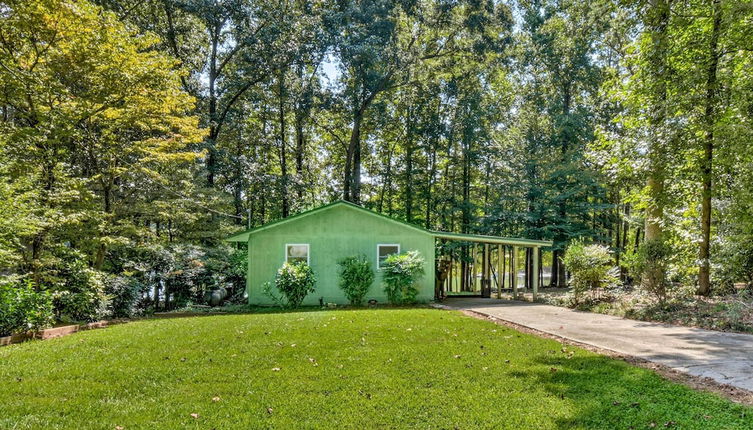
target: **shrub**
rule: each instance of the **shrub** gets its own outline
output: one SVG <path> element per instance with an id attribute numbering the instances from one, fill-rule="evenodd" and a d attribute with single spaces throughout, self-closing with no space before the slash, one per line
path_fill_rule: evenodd
<path id="1" fill-rule="evenodd" d="M 652 240 L 644 242 L 640 245 L 637 252 L 630 260 L 629 270 L 631 276 L 635 279 L 640 279 L 641 287 L 654 296 L 661 303 L 665 302 L 667 295 L 667 280 L 665 275 L 667 270 L 667 259 L 671 251 L 668 245 L 659 240 Z"/>
<path id="2" fill-rule="evenodd" d="M 364 255 L 343 258 L 338 263 L 340 267 L 340 281 L 339 285 L 352 305 L 361 305 L 367 292 L 374 280 L 374 272 L 369 261 Z"/>
<path id="3" fill-rule="evenodd" d="M 13 279 L 6 279 L 0 282 L 0 337 L 29 330 L 35 331 L 49 327 L 54 321 L 52 298 L 49 292 L 36 290 L 30 281 L 23 282 Z"/>
<path id="4" fill-rule="evenodd" d="M 315 291 L 315 285 L 316 281 L 314 272 L 308 264 L 304 262 L 289 263 L 285 262 L 278 270 L 275 279 L 275 288 L 281 293 L 282 297 L 276 294 L 270 283 L 266 283 L 264 287 L 264 293 L 271 298 L 277 305 L 290 308 L 296 308 L 300 306 L 306 296 Z"/>
<path id="5" fill-rule="evenodd" d="M 89 267 L 85 259 L 76 253 L 72 252 L 62 260 L 56 269 L 56 276 L 58 280 L 54 285 L 53 301 L 58 319 L 65 321 L 81 322 L 86 321 L 95 321 L 108 316 L 109 298 L 105 293 L 103 274 Z"/>
<path id="6" fill-rule="evenodd" d="M 409 251 L 405 253 L 391 255 L 384 261 L 382 278 L 384 285 L 384 290 L 390 303 L 396 304 L 407 303 L 415 303 L 418 292 L 416 283 L 424 274 L 424 267 L 425 261 L 418 251 Z"/>
<path id="7" fill-rule="evenodd" d="M 147 287 L 140 283 L 138 279 L 128 276 L 111 276 L 106 281 L 105 292 L 111 298 L 110 305 L 110 316 L 118 318 L 129 318 L 142 313 L 139 304 L 141 298 L 141 294 Z"/>
<path id="8" fill-rule="evenodd" d="M 586 245 L 581 241 L 575 241 L 568 248 L 563 261 L 565 265 L 572 274 L 572 284 L 574 295 L 574 300 L 576 304 L 580 301 L 583 293 L 590 292 L 591 299 L 598 300 L 602 288 L 616 286 L 619 282 L 619 273 L 617 268 L 612 265 L 612 257 L 608 248 L 598 244 Z"/>

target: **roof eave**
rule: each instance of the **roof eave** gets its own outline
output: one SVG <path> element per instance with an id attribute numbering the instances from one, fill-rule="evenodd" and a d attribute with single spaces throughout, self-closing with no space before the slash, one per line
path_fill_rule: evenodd
<path id="1" fill-rule="evenodd" d="M 437 231 L 432 231 L 432 234 L 437 238 L 468 241 L 475 242 L 499 244 L 529 247 L 552 247 L 553 241 L 535 240 L 531 239 L 511 238 L 492 236 L 456 233 Z"/>

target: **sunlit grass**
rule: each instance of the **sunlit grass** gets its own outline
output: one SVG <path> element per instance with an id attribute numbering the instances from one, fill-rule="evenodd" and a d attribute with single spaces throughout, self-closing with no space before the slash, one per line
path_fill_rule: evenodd
<path id="1" fill-rule="evenodd" d="M 603 357 L 452 312 L 430 309 L 371 309 L 216 316 L 135 322 L 47 341 L 40 341 L 0 348 L 0 428 L 88 429 L 181 428 L 221 429 L 274 428 L 534 428 L 641 428 L 672 426 L 679 428 L 753 428 L 752 410 L 664 380 L 649 371 Z"/>

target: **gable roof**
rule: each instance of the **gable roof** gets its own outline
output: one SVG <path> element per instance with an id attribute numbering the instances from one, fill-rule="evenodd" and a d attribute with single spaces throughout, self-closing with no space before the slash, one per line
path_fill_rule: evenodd
<path id="1" fill-rule="evenodd" d="M 508 238 L 493 236 L 453 233 L 429 230 L 385 215 L 344 200 L 337 200 L 337 201 L 305 211 L 289 217 L 267 223 L 261 226 L 235 234 L 224 240 L 231 242 L 247 242 L 252 234 L 280 226 L 300 219 L 335 207 L 344 206 L 357 210 L 368 215 L 378 217 L 388 222 L 395 223 L 407 228 L 438 238 L 467 241 L 503 244 L 525 246 L 552 246 L 552 241 L 547 241 L 516 238 Z"/>
<path id="2" fill-rule="evenodd" d="M 335 207 L 342 206 L 350 207 L 368 215 L 375 216 L 390 222 L 395 223 L 419 232 L 430 234 L 428 230 L 412 224 L 399 220 L 390 217 L 370 210 L 350 202 L 343 200 L 337 200 L 337 201 L 305 211 L 289 217 L 270 222 L 261 226 L 235 234 L 225 239 L 226 241 L 237 242 L 243 242 L 247 241 L 250 235 L 255 233 L 282 225 Z"/>

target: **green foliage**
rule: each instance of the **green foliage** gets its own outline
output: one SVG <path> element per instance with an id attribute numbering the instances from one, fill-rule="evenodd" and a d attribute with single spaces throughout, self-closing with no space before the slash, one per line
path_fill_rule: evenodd
<path id="1" fill-rule="evenodd" d="M 713 290 L 715 294 L 731 293 L 735 291 L 734 284 L 738 282 L 744 283 L 747 289 L 753 291 L 753 236 L 743 235 L 738 235 L 731 240 L 720 243 L 717 260 L 720 261 L 715 266 L 712 272 Z"/>
<path id="2" fill-rule="evenodd" d="M 340 267 L 340 278 L 339 285 L 352 305 L 362 305 L 365 296 L 374 280 L 374 272 L 369 261 L 364 254 L 357 256 L 352 256 L 341 259 L 338 263 Z"/>
<path id="3" fill-rule="evenodd" d="M 645 279 L 691 284 L 697 280 L 700 196 L 713 199 L 711 268 L 717 291 L 731 291 L 735 282 L 752 282 L 743 242 L 753 236 L 753 196 L 747 178 L 753 175 L 751 51 L 751 8 L 740 2 L 659 2 L 653 8 L 639 2 L 589 2 L 544 0 L 533 2 L 373 0 L 354 2 L 221 1 L 125 1 L 7 0 L 0 15 L 0 178 L 0 273 L 30 274 L 44 285 L 60 264 L 59 243 L 75 249 L 94 272 L 131 277 L 166 300 L 156 307 L 172 308 L 199 302 L 207 288 L 227 288 L 233 301 L 243 300 L 244 253 L 221 246 L 218 239 L 249 222 L 256 226 L 343 195 L 386 214 L 435 229 L 554 240 L 558 258 L 574 238 L 610 243 L 617 259 L 630 255 L 644 237 L 646 220 L 660 227 L 673 253 Z M 718 68 L 710 73 L 712 40 L 717 40 Z M 700 180 L 711 177 L 712 190 L 703 191 Z M 710 143 L 714 153 L 705 156 L 703 145 Z"/>
<path id="4" fill-rule="evenodd" d="M 614 266 L 612 256 L 608 248 L 599 244 L 586 245 L 580 240 L 576 240 L 567 249 L 563 262 L 572 275 L 572 286 L 576 305 L 581 299 L 582 294 L 588 292 L 593 300 L 598 300 L 601 289 L 613 287 L 619 285 L 618 269 Z"/>
<path id="5" fill-rule="evenodd" d="M 640 245 L 637 252 L 629 261 L 629 270 L 632 277 L 640 280 L 641 287 L 651 294 L 662 304 L 667 298 L 667 294 L 668 282 L 666 278 L 667 268 L 667 261 L 672 251 L 667 243 L 657 240 L 651 240 L 645 242 Z"/>
<path id="6" fill-rule="evenodd" d="M 299 308 L 307 294 L 314 292 L 316 280 L 314 272 L 308 264 L 304 262 L 296 262 L 292 264 L 285 262 L 276 273 L 274 289 L 269 282 L 264 285 L 264 293 L 268 296 L 279 306 L 287 308 Z M 280 296 L 275 292 L 275 288 L 281 294 Z"/>
<path id="7" fill-rule="evenodd" d="M 38 291 L 29 280 L 24 281 L 12 278 L 0 278 L 0 336 L 6 336 L 14 333 L 40 330 L 51 326 L 54 320 L 52 297 L 48 291 Z"/>
<path id="8" fill-rule="evenodd" d="M 145 292 L 146 286 L 140 282 L 137 278 L 129 276 L 110 276 L 106 279 L 105 286 L 105 292 L 110 299 L 109 316 L 116 318 L 129 318 L 140 315 L 143 311 L 140 307 L 140 299 L 143 292 Z"/>
<path id="9" fill-rule="evenodd" d="M 381 267 L 382 273 L 382 281 L 384 285 L 384 290 L 391 304 L 411 304 L 416 302 L 416 298 L 418 291 L 415 283 L 425 274 L 424 269 L 425 259 L 420 255 L 418 251 L 410 251 L 400 254 L 395 254 L 388 256 Z"/>
<path id="10" fill-rule="evenodd" d="M 104 274 L 91 268 L 82 253 L 65 247 L 59 247 L 56 251 L 58 256 L 56 264 L 48 268 L 43 282 L 49 286 L 49 290 L 53 293 L 56 317 L 61 321 L 86 322 L 99 320 L 109 316 L 108 308 L 110 304 L 110 297 L 105 293 Z"/>

